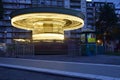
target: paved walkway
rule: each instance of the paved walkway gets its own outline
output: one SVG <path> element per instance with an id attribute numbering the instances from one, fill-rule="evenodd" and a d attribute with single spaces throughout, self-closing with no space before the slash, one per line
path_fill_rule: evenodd
<path id="1" fill-rule="evenodd" d="M 89 56 L 73 56 L 59 55 L 38 55 L 36 56 L 20 56 L 19 58 L 31 59 L 44 60 L 60 61 L 70 62 L 74 62 L 89 63 L 104 64 L 105 64 L 120 65 L 120 56 L 115 56 L 103 55 Z"/>
<path id="2" fill-rule="evenodd" d="M 30 70 L 43 72 L 47 72 L 55 74 L 65 75 L 69 76 L 78 77 L 84 77 L 97 79 L 106 80 L 120 80 L 120 66 L 118 65 L 113 65 L 97 64 L 86 63 L 70 62 L 56 61 L 40 60 L 25 59 L 9 58 L 0 58 L 0 66 L 12 67 L 13 68 L 18 68 Z"/>

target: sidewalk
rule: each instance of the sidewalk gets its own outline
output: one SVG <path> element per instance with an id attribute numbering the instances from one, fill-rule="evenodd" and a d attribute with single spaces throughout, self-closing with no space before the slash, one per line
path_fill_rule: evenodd
<path id="1" fill-rule="evenodd" d="M 120 56 L 115 56 L 103 55 L 89 56 L 74 56 L 60 55 L 39 55 L 35 56 L 19 56 L 19 58 L 31 59 L 44 60 L 60 61 L 73 62 L 90 63 L 103 64 L 105 64 L 120 65 Z"/>
<path id="2" fill-rule="evenodd" d="M 68 76 L 79 77 L 83 77 L 96 79 L 105 80 L 120 80 L 120 66 L 118 65 L 112 65 L 94 64 L 86 63 L 70 62 L 56 61 L 40 60 L 25 59 L 9 58 L 0 58 L 0 66 L 7 67 L 22 69 L 23 69 L 40 72 L 42 71 L 43 72 L 55 74 Z"/>

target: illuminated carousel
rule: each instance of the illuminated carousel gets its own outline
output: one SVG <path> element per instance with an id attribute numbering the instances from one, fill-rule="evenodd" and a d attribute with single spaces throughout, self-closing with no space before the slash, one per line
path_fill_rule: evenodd
<path id="1" fill-rule="evenodd" d="M 65 42 L 64 44 L 62 43 L 64 39 L 64 31 L 72 30 L 77 29 L 83 27 L 84 23 L 84 16 L 81 12 L 74 10 L 62 8 L 46 7 L 41 7 L 37 8 L 30 8 L 20 9 L 12 12 L 11 15 L 11 23 L 14 27 L 18 28 L 32 31 L 32 39 L 34 43 L 35 50 L 35 54 L 62 54 L 67 53 L 67 45 Z M 60 43 L 43 43 L 43 41 L 46 42 L 49 42 L 60 41 Z M 14 39 L 16 40 L 20 42 L 20 41 L 24 41 L 24 39 Z M 42 42 L 39 43 L 39 41 L 42 41 Z"/>
<path id="2" fill-rule="evenodd" d="M 36 40 L 64 40 L 64 31 L 72 30 L 77 29 L 83 27 L 84 23 L 84 16 L 81 12 L 69 9 L 61 8 L 41 7 L 39 8 L 30 8 L 20 9 L 12 12 L 11 15 L 11 24 L 15 27 L 22 29 L 28 30 L 32 30 L 32 37 L 33 41 Z"/>

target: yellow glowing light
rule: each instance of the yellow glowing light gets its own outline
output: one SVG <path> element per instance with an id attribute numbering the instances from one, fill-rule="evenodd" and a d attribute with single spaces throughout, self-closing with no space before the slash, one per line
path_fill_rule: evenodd
<path id="1" fill-rule="evenodd" d="M 21 39 L 13 39 L 16 41 L 25 42 L 27 40 Z"/>
<path id="2" fill-rule="evenodd" d="M 97 40 L 97 44 L 102 45 L 103 43 L 103 41 L 101 40 Z"/>
<path id="3" fill-rule="evenodd" d="M 28 39 L 12 39 L 16 42 L 30 42 L 30 40 Z"/>
<path id="4" fill-rule="evenodd" d="M 64 35 L 60 34 L 54 34 L 48 33 L 50 34 L 45 33 L 43 34 L 37 34 L 33 35 L 33 39 L 38 40 L 63 40 L 64 39 Z"/>
<path id="5" fill-rule="evenodd" d="M 101 41 L 102 40 L 97 40 L 97 43 L 100 43 Z"/>
<path id="6" fill-rule="evenodd" d="M 84 23 L 83 19 L 80 18 L 75 16 L 65 14 L 51 13 L 27 13 L 29 14 L 24 14 L 16 16 L 11 19 L 11 24 L 16 27 L 19 28 L 23 29 L 32 30 L 33 32 L 33 39 L 36 40 L 42 40 L 46 39 L 53 40 L 51 39 L 56 40 L 63 40 L 64 38 L 64 30 L 70 30 L 77 29 L 83 27 Z"/>

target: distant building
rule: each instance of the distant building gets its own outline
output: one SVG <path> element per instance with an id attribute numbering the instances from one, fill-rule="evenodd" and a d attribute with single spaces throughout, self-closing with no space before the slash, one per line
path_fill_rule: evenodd
<path id="1" fill-rule="evenodd" d="M 115 9 L 117 17 L 118 17 L 118 24 L 120 24 L 120 7 Z"/>
<path id="2" fill-rule="evenodd" d="M 86 7 L 87 17 L 86 15 L 87 19 L 87 26 L 86 24 L 87 28 L 88 28 L 95 31 L 95 24 L 99 17 L 99 15 L 100 9 L 99 11 L 100 7 L 101 7 L 105 5 L 106 4 L 107 4 L 112 7 L 115 8 L 115 7 L 114 3 L 110 2 L 105 2 L 107 3 L 103 2 L 97 2 L 91 1 L 93 2 L 88 2 L 86 3 Z"/>
<path id="3" fill-rule="evenodd" d="M 31 35 L 28 35 L 32 32 L 31 31 L 27 31 L 15 28 L 11 26 L 10 19 L 10 13 L 15 10 L 18 9 L 23 8 L 27 8 L 33 6 L 31 4 L 31 0 L 2 0 L 3 8 L 4 8 L 4 12 L 3 19 L 0 20 L 0 43 L 5 43 L 8 44 L 13 43 L 16 41 L 14 39 L 24 38 L 23 39 L 27 38 L 31 38 Z"/>

